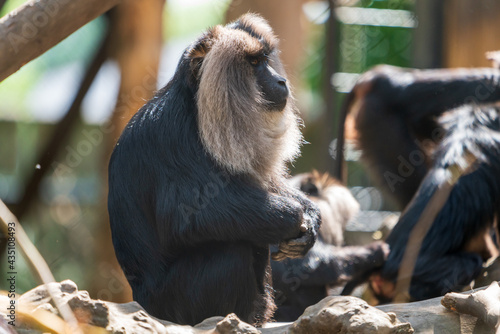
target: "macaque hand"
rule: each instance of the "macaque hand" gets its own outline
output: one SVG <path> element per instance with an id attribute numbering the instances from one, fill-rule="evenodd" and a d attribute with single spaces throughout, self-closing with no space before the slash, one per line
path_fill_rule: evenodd
<path id="1" fill-rule="evenodd" d="M 300 226 L 300 233 L 298 237 L 280 242 L 278 249 L 278 251 L 271 254 L 272 260 L 281 261 L 287 258 L 300 258 L 305 256 L 306 254 L 312 247 L 316 241 L 321 221 L 319 211 L 315 205 L 313 205 L 305 211 L 302 222 Z"/>

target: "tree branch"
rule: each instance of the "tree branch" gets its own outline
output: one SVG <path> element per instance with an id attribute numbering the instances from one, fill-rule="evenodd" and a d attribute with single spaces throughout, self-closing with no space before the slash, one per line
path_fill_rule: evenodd
<path id="1" fill-rule="evenodd" d="M 120 2 L 120 0 L 32 0 L 0 19 L 0 82 L 17 71 L 24 65 L 42 54 L 57 44 L 84 25 L 102 14 Z"/>

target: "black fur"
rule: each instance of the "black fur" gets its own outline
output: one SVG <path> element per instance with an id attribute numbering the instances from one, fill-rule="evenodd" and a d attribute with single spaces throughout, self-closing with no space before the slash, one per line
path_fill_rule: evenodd
<path id="1" fill-rule="evenodd" d="M 328 225 L 341 227 L 345 222 L 324 218 L 332 215 L 324 214 L 322 221 L 322 228 L 315 244 L 303 259 L 286 259 L 282 261 L 271 261 L 273 276 L 273 286 L 276 291 L 276 302 L 277 308 L 274 319 L 281 322 L 295 321 L 304 312 L 307 307 L 317 303 L 327 296 L 329 288 L 346 284 L 343 293 L 351 293 L 353 288 L 367 280 L 371 273 L 381 268 L 387 256 L 388 246 L 381 242 L 376 242 L 366 246 L 344 246 L 329 244 L 326 240 L 335 240 L 334 231 L 340 230 L 335 228 L 325 229 Z M 319 187 L 314 183 L 319 181 L 309 174 L 299 174 L 290 181 L 296 183 L 300 179 L 300 190 L 307 194 L 311 199 L 325 198 L 328 186 L 323 185 Z M 326 209 L 338 210 L 340 206 Z M 346 205 L 351 205 L 349 198 Z M 333 187 L 341 187 L 338 183 Z"/>
<path id="2" fill-rule="evenodd" d="M 287 259 L 281 262 L 271 261 L 273 274 L 273 286 L 276 291 L 276 301 L 277 309 L 275 315 L 276 320 L 282 322 L 294 321 L 304 312 L 306 308 L 317 303 L 327 296 L 329 287 L 340 286 L 347 283 L 353 282 L 355 287 L 368 279 L 369 274 L 381 268 L 387 255 L 386 248 L 383 243 L 374 243 L 367 246 L 348 246 L 344 247 L 329 245 L 319 238 L 316 243 L 303 259 Z M 353 291 L 349 289 L 348 294 Z"/>
<path id="3" fill-rule="evenodd" d="M 257 83 L 262 91 L 264 92 L 263 97 L 267 102 L 266 109 L 270 111 L 276 110 L 279 111 L 285 107 L 289 95 L 289 91 L 286 84 L 286 79 L 274 71 L 268 64 L 267 56 L 262 56 L 262 59 L 256 59 L 254 60 L 257 64 L 253 66 L 255 75 L 257 78 Z"/>
<path id="4" fill-rule="evenodd" d="M 359 101 L 361 106 L 355 116 L 359 145 L 363 152 L 363 159 L 379 185 L 405 210 L 396 226 L 387 239 L 391 252 L 381 273 L 383 278 L 394 282 L 411 232 L 434 193 L 447 179 L 444 175 L 446 169 L 463 161 L 465 155 L 470 153 L 478 159 L 474 171 L 461 177 L 454 187 L 448 200 L 434 221 L 431 229 L 424 239 L 411 282 L 410 295 L 415 300 L 431 298 L 459 288 L 469 283 L 479 273 L 483 260 L 479 254 L 465 252 L 466 243 L 489 228 L 500 210 L 500 140 L 498 107 L 487 103 L 500 101 L 500 71 L 495 69 L 427 70 L 408 70 L 387 66 L 380 66 L 364 74 L 352 91 L 346 111 Z"/>
<path id="5" fill-rule="evenodd" d="M 152 315 L 181 324 L 194 325 L 211 316 L 224 316 L 234 311 L 243 321 L 260 324 L 268 320 L 274 309 L 270 284 L 269 245 L 301 235 L 300 226 L 305 212 L 317 226 L 319 222 L 319 213 L 315 205 L 298 192 L 279 185 L 271 192 L 261 186 L 248 175 L 232 175 L 217 165 L 201 143 L 197 127 L 196 78 L 191 71 L 190 60 L 185 52 L 171 81 L 133 117 L 121 136 L 112 155 L 109 167 L 109 197 L 108 206 L 116 255 L 133 290 L 133 297 Z M 312 246 L 315 236 L 311 236 L 306 251 Z"/>
<path id="6" fill-rule="evenodd" d="M 461 163 L 467 151 L 479 159 L 472 172 L 461 177 L 453 188 L 448 200 L 437 216 L 431 228 L 423 241 L 411 282 L 410 295 L 417 300 L 439 296 L 452 290 L 456 290 L 470 283 L 481 271 L 483 260 L 479 254 L 467 253 L 462 250 L 467 241 L 493 222 L 494 218 L 500 207 L 500 107 L 487 105 L 478 106 L 468 105 L 452 111 L 441 119 L 440 123 L 446 127 L 446 134 L 436 153 L 433 166 L 424 179 L 417 193 L 387 240 L 392 250 L 382 272 L 382 276 L 389 279 L 395 279 L 411 231 L 437 188 L 445 182 L 446 168 Z"/>
<path id="7" fill-rule="evenodd" d="M 500 100 L 500 71 L 493 69 L 473 69 L 456 72 L 448 70 L 412 70 L 383 65 L 377 67 L 363 75 L 362 79 L 367 87 L 355 86 L 348 98 L 351 102 L 344 110 L 344 115 L 350 110 L 354 96 L 363 100 L 364 105 L 356 117 L 356 128 L 360 135 L 359 145 L 363 152 L 363 158 L 375 180 L 388 196 L 396 202 L 400 209 L 404 209 L 412 198 L 432 165 L 432 153 L 434 146 L 440 142 L 444 134 L 442 127 L 436 122 L 437 118 L 449 110 L 465 104 L 473 103 L 478 104 Z M 424 161 L 415 163 L 422 155 L 426 156 Z M 356 92 L 360 88 L 365 92 Z"/>

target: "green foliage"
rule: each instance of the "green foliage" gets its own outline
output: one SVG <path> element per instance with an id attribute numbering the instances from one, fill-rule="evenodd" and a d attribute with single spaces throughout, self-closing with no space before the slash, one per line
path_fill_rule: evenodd
<path id="1" fill-rule="evenodd" d="M 359 7 L 369 8 L 388 9 L 392 9 L 413 10 L 415 0 L 361 0 Z"/>
<path id="2" fill-rule="evenodd" d="M 336 25 L 338 45 L 334 45 L 335 51 L 334 59 L 338 72 L 357 75 L 364 72 L 378 64 L 387 64 L 405 67 L 410 66 L 412 57 L 411 48 L 413 29 L 409 28 L 384 26 L 382 21 L 380 25 L 345 24 L 336 20 Z M 331 94 L 335 95 L 335 110 L 325 110 L 324 95 L 325 70 L 326 34 L 326 24 L 315 26 L 310 37 L 308 46 L 306 50 L 307 54 L 305 63 L 301 73 L 303 79 L 305 94 L 309 101 L 308 114 L 309 122 L 304 132 L 306 140 L 315 144 L 304 146 L 302 150 L 302 157 L 295 166 L 294 172 L 302 172 L 325 165 L 324 160 L 328 160 L 327 165 L 331 165 L 333 160 L 322 152 L 318 152 L 317 143 L 328 139 L 317 137 L 323 127 L 322 121 L 325 112 L 332 112 L 338 115 L 346 94 L 337 92 L 332 87 Z M 415 0 L 362 0 L 357 3 L 358 7 L 374 9 L 404 10 L 413 11 Z M 349 185 L 367 185 L 365 173 L 357 162 L 349 162 Z M 334 137 L 337 129 L 337 120 L 335 122 L 331 136 Z M 390 13 L 386 19 L 391 20 Z M 302 103 L 304 98 L 300 96 Z"/>
<path id="3" fill-rule="evenodd" d="M 378 64 L 389 64 L 397 66 L 406 66 L 410 65 L 411 55 L 412 30 L 407 28 L 375 26 L 345 25 L 340 25 L 341 37 L 340 71 L 350 73 L 361 73 Z"/>
<path id="4" fill-rule="evenodd" d="M 0 11 L 0 17 L 5 15 L 15 9 L 22 5 L 22 4 L 26 2 L 26 0 L 8 0 L 10 1 L 6 1 L 6 2 Z"/>
<path id="5" fill-rule="evenodd" d="M 192 0 L 188 1 L 176 0 L 174 1 L 167 1 L 166 6 L 166 12 L 164 20 L 164 35 L 168 38 L 175 38 L 198 34 L 203 31 L 208 27 L 224 23 L 225 12 L 230 2 L 229 0 L 220 0 L 200 1 Z"/>
<path id="6" fill-rule="evenodd" d="M 413 29 L 409 28 L 384 26 L 356 25 L 339 24 L 340 35 L 339 64 L 339 72 L 354 73 L 362 73 L 379 64 L 387 64 L 404 67 L 410 67 L 412 54 L 411 52 Z M 362 0 L 360 7 L 381 9 L 404 10 L 412 11 L 414 8 L 415 0 Z M 356 161 L 348 161 L 348 185 L 353 186 L 357 185 L 366 186 L 372 185 L 363 167 Z M 339 110 L 346 95 L 341 93 L 336 93 L 337 110 Z M 390 203 L 384 203 L 383 209 L 388 210 L 394 209 Z"/>

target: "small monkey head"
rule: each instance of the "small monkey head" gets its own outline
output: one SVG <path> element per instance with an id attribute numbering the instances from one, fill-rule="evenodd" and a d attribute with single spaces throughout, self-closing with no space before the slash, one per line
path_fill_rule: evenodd
<path id="1" fill-rule="evenodd" d="M 246 173 L 265 183 L 286 172 L 285 164 L 297 156 L 302 139 L 299 129 L 300 120 L 295 110 L 285 72 L 279 58 L 278 41 L 268 23 L 262 17 L 252 14 L 246 14 L 236 21 L 225 26 L 215 26 L 206 32 L 186 50 L 184 57 L 189 59 L 192 77 L 196 87 L 196 102 L 198 110 L 198 125 L 200 138 L 207 152 L 220 165 L 232 173 Z"/>
<path id="2" fill-rule="evenodd" d="M 319 231 L 321 239 L 328 244 L 339 246 L 343 245 L 343 236 L 346 225 L 352 219 L 359 213 L 360 205 L 347 188 L 327 173 L 320 173 L 315 170 L 310 173 L 305 173 L 296 175 L 288 180 L 289 184 L 305 193 L 314 202 L 319 206 L 322 218 L 322 224 Z"/>

